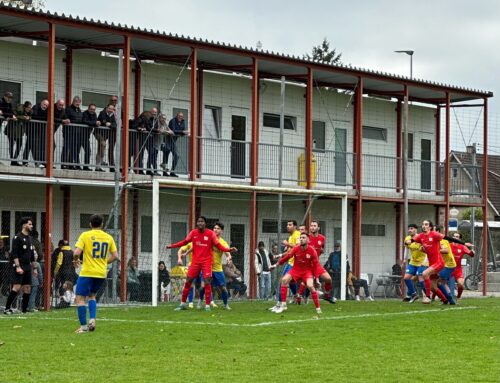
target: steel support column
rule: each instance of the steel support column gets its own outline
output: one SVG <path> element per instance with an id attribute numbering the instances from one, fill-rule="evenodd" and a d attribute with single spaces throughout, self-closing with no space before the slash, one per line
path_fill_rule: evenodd
<path id="1" fill-rule="evenodd" d="M 133 190 L 132 213 L 132 256 L 138 257 L 139 253 L 139 190 L 135 189 Z"/>
<path id="2" fill-rule="evenodd" d="M 191 72 L 190 95 L 190 161 L 189 165 L 190 169 L 189 174 L 189 180 L 193 181 L 196 180 L 196 176 L 197 154 L 196 152 L 197 146 L 196 144 L 197 140 L 196 134 L 197 130 L 197 93 L 197 52 L 198 52 L 196 48 L 192 48 L 191 59 Z"/>
<path id="3" fill-rule="evenodd" d="M 197 127 L 196 131 L 197 143 L 197 155 L 196 174 L 197 178 L 200 178 L 202 173 L 202 146 L 203 140 L 202 142 L 203 127 L 202 123 L 203 119 L 203 89 L 204 71 L 201 65 L 198 69 L 197 97 Z"/>
<path id="4" fill-rule="evenodd" d="M 482 295 L 486 297 L 487 291 L 487 265 L 489 245 L 488 244 L 488 167 L 488 99 L 484 97 L 483 132 L 483 146 L 482 183 L 482 205 L 483 221 L 482 244 Z"/>
<path id="5" fill-rule="evenodd" d="M 141 69 L 140 58 L 136 57 L 133 70 L 134 74 L 134 118 L 138 117 L 140 115 L 141 111 Z"/>
<path id="6" fill-rule="evenodd" d="M 131 44 L 130 37 L 125 34 L 123 45 L 123 75 L 122 110 L 121 119 L 122 123 L 121 146 L 121 162 L 122 170 L 121 177 L 123 182 L 128 182 L 129 158 L 129 106 L 129 85 L 130 63 L 130 52 Z M 120 245 L 121 249 L 121 258 L 120 269 L 122 277 L 127 275 L 127 262 L 128 222 L 128 189 L 123 188 L 121 199 L 121 241 Z M 126 284 L 127 278 L 123 277 L 121 279 L 120 301 L 125 303 L 127 295 L 127 288 Z"/>
<path id="7" fill-rule="evenodd" d="M 48 93 L 47 97 L 49 102 L 47 122 L 46 151 L 46 176 L 51 178 L 53 173 L 53 169 L 54 121 L 54 91 L 55 69 L 55 25 L 49 22 L 48 45 Z M 45 237 L 44 239 L 45 247 L 44 288 L 44 306 L 45 310 L 50 310 L 51 280 L 52 280 L 51 269 L 51 250 L 53 219 L 53 186 L 47 183 L 45 194 L 45 210 L 46 214 L 45 231 Z"/>
<path id="8" fill-rule="evenodd" d="M 257 192 L 251 192 L 250 211 L 250 233 L 249 268 L 250 273 L 249 278 L 249 294 L 252 299 L 256 298 L 257 294 L 257 280 L 254 266 L 255 262 L 255 250 L 257 247 L 258 216 L 257 205 Z M 240 253 L 244 253 L 243 249 L 239 249 Z"/>
<path id="9" fill-rule="evenodd" d="M 65 64 L 65 101 L 67 105 L 70 105 L 72 100 L 72 85 L 73 63 L 73 50 L 71 47 L 67 47 L 65 52 L 65 56 L 64 60 Z"/>
<path id="10" fill-rule="evenodd" d="M 438 195 L 442 193 L 438 190 L 441 190 L 441 174 L 440 163 L 441 129 L 441 108 L 442 107 L 438 106 L 436 112 L 436 138 L 435 159 L 436 163 L 435 176 L 435 189 L 437 190 L 436 194 Z"/>
<path id="11" fill-rule="evenodd" d="M 363 104 L 363 79 L 358 76 L 358 85 L 356 90 L 355 103 L 354 129 L 356 140 L 355 144 L 356 152 L 356 189 L 358 197 L 355 203 L 355 212 L 354 216 L 355 220 L 353 226 L 353 238 L 354 242 L 353 255 L 353 273 L 358 279 L 360 274 L 361 252 L 361 233 L 362 211 L 362 126 Z"/>
<path id="12" fill-rule="evenodd" d="M 305 128 L 305 159 L 306 173 L 305 171 L 306 179 L 306 189 L 312 189 L 312 180 L 313 176 L 312 172 L 313 154 L 313 143 L 312 124 L 313 116 L 312 112 L 313 98 L 313 91 L 314 87 L 313 80 L 313 72 L 310 66 L 307 70 L 306 99 Z M 307 228 L 309 228 L 311 219 L 311 211 L 309 207 L 311 201 L 310 199 L 306 201 L 307 216 L 306 214 L 305 224 Z"/>
<path id="13" fill-rule="evenodd" d="M 190 192 L 189 203 L 188 224 L 188 230 L 190 230 L 194 228 L 196 224 L 196 189 L 195 187 L 191 187 Z"/>
<path id="14" fill-rule="evenodd" d="M 444 220 L 443 224 L 444 228 L 444 233 L 448 235 L 448 222 L 450 206 L 450 96 L 449 92 L 446 92 L 446 107 L 445 114 L 446 118 L 445 127 L 445 160 L 444 189 L 445 197 L 444 199 L 445 203 Z"/>
<path id="15" fill-rule="evenodd" d="M 398 99 L 396 107 L 396 167 L 396 192 L 401 192 L 402 180 L 402 137 L 402 103 L 400 99 Z"/>
<path id="16" fill-rule="evenodd" d="M 252 124 L 251 131 L 251 148 L 250 171 L 251 185 L 257 185 L 258 179 L 258 152 L 259 130 L 259 86 L 258 63 L 258 59 L 254 58 L 252 60 L 251 106 Z"/>

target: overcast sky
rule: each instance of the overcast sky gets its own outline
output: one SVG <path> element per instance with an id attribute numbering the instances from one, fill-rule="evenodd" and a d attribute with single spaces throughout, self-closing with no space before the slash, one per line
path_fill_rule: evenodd
<path id="1" fill-rule="evenodd" d="M 409 55 L 392 53 L 394 50 L 409 49 L 414 50 L 413 73 L 415 78 L 430 80 L 465 87 L 493 91 L 496 97 L 490 100 L 490 114 L 500 114 L 500 88 L 498 75 L 500 66 L 500 1 L 494 0 L 406 0 L 359 0 L 355 1 L 319 0 L 302 1 L 296 0 L 213 0 L 107 1 L 87 0 L 83 1 L 45 0 L 47 10 L 62 12 L 202 38 L 255 47 L 257 42 L 261 40 L 264 49 L 297 55 L 308 52 L 326 36 L 343 55 L 343 62 L 360 67 L 409 76 Z"/>

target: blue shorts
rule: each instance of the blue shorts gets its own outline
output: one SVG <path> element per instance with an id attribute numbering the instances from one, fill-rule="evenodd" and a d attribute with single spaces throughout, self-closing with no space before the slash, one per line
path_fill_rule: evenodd
<path id="1" fill-rule="evenodd" d="M 76 295 L 87 297 L 96 294 L 101 287 L 105 280 L 105 278 L 99 278 L 79 276 L 77 281 L 76 288 Z"/>
<path id="2" fill-rule="evenodd" d="M 224 286 L 226 285 L 225 281 L 224 272 L 216 272 L 212 271 L 212 286 L 216 287 L 220 286 Z"/>
<path id="3" fill-rule="evenodd" d="M 417 276 L 422 276 L 423 272 L 429 267 L 427 266 L 419 266 L 417 272 Z"/>
<path id="4" fill-rule="evenodd" d="M 455 269 L 454 267 L 452 268 L 446 267 L 438 273 L 440 279 L 448 281 L 450 278 L 452 274 Z"/>
<path id="5" fill-rule="evenodd" d="M 419 267 L 414 265 L 408 264 L 406 268 L 406 269 L 405 273 L 408 274 L 415 276 L 417 273 Z"/>
<path id="6" fill-rule="evenodd" d="M 287 263 L 283 270 L 282 275 L 283 276 L 289 272 L 292 268 L 293 266 L 288 263 Z"/>

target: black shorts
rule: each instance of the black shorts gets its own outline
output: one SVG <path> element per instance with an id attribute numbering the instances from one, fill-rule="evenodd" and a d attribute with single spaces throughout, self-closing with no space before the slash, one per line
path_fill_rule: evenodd
<path id="1" fill-rule="evenodd" d="M 32 283 L 32 274 L 31 270 L 24 270 L 24 273 L 22 274 L 17 273 L 13 267 L 11 275 L 11 284 L 16 285 L 18 284 L 23 285 L 31 285 Z"/>

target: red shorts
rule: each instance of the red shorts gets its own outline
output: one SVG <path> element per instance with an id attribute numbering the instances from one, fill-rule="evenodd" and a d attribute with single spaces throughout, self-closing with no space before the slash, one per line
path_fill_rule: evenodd
<path id="1" fill-rule="evenodd" d="M 435 263 L 432 264 L 428 267 L 432 267 L 436 274 L 443 270 L 445 266 L 443 260 L 440 260 Z"/>
<path id="2" fill-rule="evenodd" d="M 318 278 L 323 274 L 327 272 L 324 267 L 319 264 L 318 264 L 314 271 L 314 276 Z"/>
<path id="3" fill-rule="evenodd" d="M 196 279 L 199 275 L 201 271 L 203 279 L 212 277 L 212 260 L 208 260 L 210 261 L 198 262 L 192 262 L 188 269 L 187 276 L 192 279 Z"/>
<path id="4" fill-rule="evenodd" d="M 313 277 L 313 275 L 311 271 L 309 270 L 305 271 L 295 270 L 293 268 L 287 273 L 290 274 L 294 281 L 296 282 L 300 280 L 305 283 L 307 280 L 308 279 L 312 279 Z"/>
<path id="5" fill-rule="evenodd" d="M 455 279 L 455 280 L 462 279 L 464 278 L 463 274 L 463 270 L 462 267 L 456 267 L 453 273 L 452 272 L 452 277 L 456 278 Z"/>

